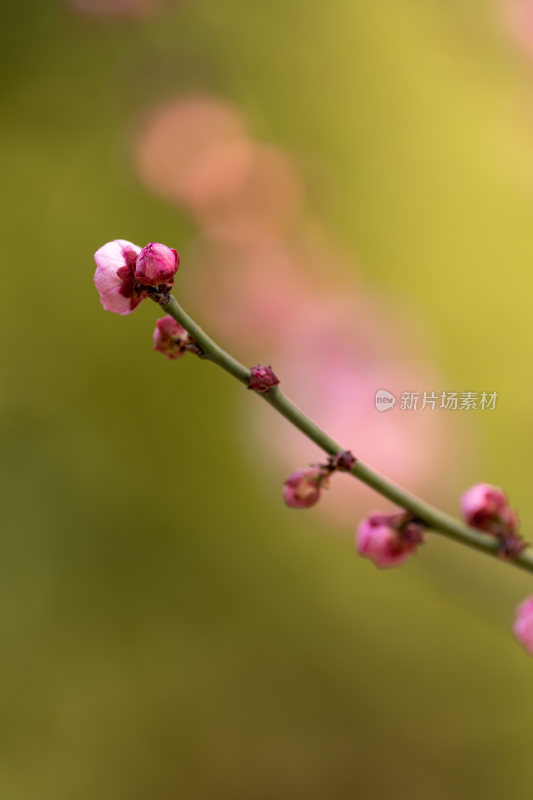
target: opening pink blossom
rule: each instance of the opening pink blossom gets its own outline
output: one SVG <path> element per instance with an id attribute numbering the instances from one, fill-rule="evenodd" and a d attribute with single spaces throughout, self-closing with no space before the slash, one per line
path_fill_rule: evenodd
<path id="1" fill-rule="evenodd" d="M 100 299 L 104 308 L 109 311 L 123 315 L 131 313 L 147 296 L 146 292 L 135 277 L 135 268 L 138 254 L 142 251 L 140 247 L 126 240 L 115 240 L 100 247 L 94 255 L 97 266 L 94 277 L 94 283 L 100 295 Z"/>

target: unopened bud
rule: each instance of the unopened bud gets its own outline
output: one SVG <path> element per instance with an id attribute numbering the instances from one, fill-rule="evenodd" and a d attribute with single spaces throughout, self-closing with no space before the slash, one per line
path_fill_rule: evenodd
<path id="1" fill-rule="evenodd" d="M 372 514 L 361 522 L 358 528 L 356 536 L 356 543 L 359 554 L 369 559 L 380 568 L 390 568 L 401 564 L 416 551 L 417 547 L 424 541 L 424 526 L 409 515 L 403 514 L 395 514 L 387 515 L 377 512 Z"/>
<path id="2" fill-rule="evenodd" d="M 170 316 L 167 316 L 158 320 L 156 326 L 153 337 L 154 349 L 162 353 L 169 359 L 176 359 L 182 356 L 186 351 L 186 345 L 190 343 L 190 338 L 187 332 L 179 323 Z"/>
<path id="3" fill-rule="evenodd" d="M 270 366 L 257 365 L 250 370 L 250 376 L 248 388 L 261 393 L 265 393 L 280 382 L 278 378 Z"/>
<path id="4" fill-rule="evenodd" d="M 179 266 L 179 257 L 176 249 L 171 249 L 160 243 L 151 243 L 142 249 L 138 256 L 135 269 L 135 277 L 142 285 L 162 287 L 162 289 L 171 287 L 174 282 L 174 276 Z"/>
<path id="5" fill-rule="evenodd" d="M 502 514 L 508 510 L 508 500 L 506 494 L 498 487 L 484 483 L 480 483 L 473 486 L 461 496 L 461 509 L 466 522 L 471 526 L 490 533 L 496 533 L 495 527 L 501 522 Z"/>
<path id="6" fill-rule="evenodd" d="M 322 467 L 313 467 L 305 470 L 299 470 L 295 472 L 285 481 L 283 489 L 283 495 L 285 502 L 289 507 L 296 508 L 308 508 L 316 504 L 320 497 L 321 490 L 325 484 L 327 477 L 327 473 Z"/>

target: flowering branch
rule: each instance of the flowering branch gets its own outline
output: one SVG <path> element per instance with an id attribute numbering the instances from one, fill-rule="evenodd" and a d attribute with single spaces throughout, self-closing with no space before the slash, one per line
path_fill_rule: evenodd
<path id="1" fill-rule="evenodd" d="M 472 487 L 462 496 L 461 503 L 465 524 L 437 509 L 389 480 L 355 457 L 331 438 L 293 403 L 278 386 L 279 380 L 271 368 L 259 365 L 249 369 L 220 347 L 186 312 L 170 292 L 179 263 L 178 253 L 161 244 L 151 243 L 142 249 L 126 240 L 116 240 L 101 247 L 95 254 L 96 265 L 95 282 L 105 309 L 121 314 L 129 314 L 145 299 L 150 298 L 169 315 L 158 321 L 154 336 L 155 349 L 174 360 L 189 352 L 217 364 L 250 389 L 261 395 L 272 407 L 327 454 L 327 463 L 294 472 L 284 483 L 283 495 L 286 504 L 294 508 L 308 508 L 317 502 L 331 475 L 337 471 L 348 472 L 399 507 L 402 511 L 391 514 L 374 513 L 360 523 L 357 533 L 358 552 L 383 568 L 399 565 L 411 555 L 425 539 L 425 531 L 429 529 L 460 543 L 533 573 L 533 554 L 519 534 L 517 514 L 509 508 L 506 494 L 497 487 L 481 483 Z M 533 595 L 520 604 L 513 629 L 517 637 L 533 656 Z"/>
<path id="2" fill-rule="evenodd" d="M 429 529 L 493 557 L 501 556 L 499 542 L 495 537 L 468 526 L 434 507 L 395 484 L 359 460 L 348 471 L 355 477 L 395 504 L 409 512 Z M 217 364 L 243 383 L 248 385 L 251 371 L 216 344 L 185 311 L 171 294 L 168 304 L 162 305 L 163 310 L 183 326 L 202 350 L 204 357 Z M 260 396 L 327 454 L 331 456 L 343 452 L 343 448 L 331 438 L 296 406 L 282 391 L 278 386 L 274 386 L 268 391 Z M 529 549 L 506 559 L 510 563 L 533 573 L 533 552 Z"/>

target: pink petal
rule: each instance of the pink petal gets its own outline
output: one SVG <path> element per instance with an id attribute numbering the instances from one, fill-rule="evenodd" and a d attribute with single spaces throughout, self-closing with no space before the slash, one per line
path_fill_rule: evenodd
<path id="1" fill-rule="evenodd" d="M 140 252 L 142 248 L 126 240 L 115 240 L 105 244 L 97 250 L 94 256 L 97 267 L 103 269 L 116 271 L 127 264 L 126 256 L 133 251 L 137 256 Z"/>
<path id="2" fill-rule="evenodd" d="M 115 240 L 104 245 L 96 251 L 94 256 L 97 267 L 94 277 L 94 283 L 99 293 L 102 304 L 106 310 L 123 315 L 129 314 L 139 303 L 131 297 L 125 297 L 121 292 L 123 281 L 117 271 L 128 265 L 128 255 L 138 255 L 141 248 L 126 240 Z"/>
<path id="3" fill-rule="evenodd" d="M 121 286 L 120 284 L 115 287 L 108 289 L 105 293 L 100 291 L 100 300 L 105 310 L 123 315 L 127 315 L 133 311 L 131 297 L 126 297 L 120 292 Z"/>

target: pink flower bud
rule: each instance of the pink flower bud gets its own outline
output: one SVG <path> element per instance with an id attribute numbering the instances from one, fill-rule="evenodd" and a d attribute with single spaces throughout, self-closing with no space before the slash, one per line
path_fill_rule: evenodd
<path id="1" fill-rule="evenodd" d="M 356 536 L 356 544 L 358 553 L 364 557 L 368 558 L 377 566 L 381 568 L 387 568 L 399 565 L 405 561 L 417 548 L 423 540 L 423 526 L 416 522 L 409 520 L 409 516 L 404 514 L 385 515 L 376 511 L 361 522 L 358 528 Z"/>
<path id="2" fill-rule="evenodd" d="M 174 283 L 174 276 L 179 266 L 179 257 L 176 249 L 170 249 L 164 245 L 159 243 L 151 243 L 142 249 L 137 259 L 135 276 L 140 283 L 146 286 L 158 286 L 171 287 Z"/>
<path id="3" fill-rule="evenodd" d="M 533 596 L 529 596 L 518 606 L 515 619 L 513 626 L 513 631 L 515 636 L 520 643 L 524 645 L 529 654 L 533 655 Z"/>
<path id="4" fill-rule="evenodd" d="M 250 370 L 250 378 L 248 388 L 261 393 L 265 393 L 280 382 L 270 366 L 257 365 Z"/>
<path id="5" fill-rule="evenodd" d="M 156 326 L 153 337 L 154 349 L 162 353 L 170 360 L 181 357 L 186 351 L 185 347 L 190 341 L 190 337 L 183 327 L 175 320 L 170 315 L 158 320 Z"/>
<path id="6" fill-rule="evenodd" d="M 147 295 L 135 278 L 135 265 L 141 248 L 125 240 L 115 240 L 102 246 L 94 255 L 97 267 L 94 277 L 94 283 L 99 293 L 102 304 L 106 310 L 123 315 L 131 313 Z"/>
<path id="7" fill-rule="evenodd" d="M 325 483 L 328 474 L 322 467 L 315 467 L 304 470 L 299 470 L 295 472 L 285 481 L 283 489 L 283 497 L 285 502 L 289 507 L 296 508 L 308 508 L 316 504 L 320 497 L 321 490 Z"/>
<path id="8" fill-rule="evenodd" d="M 485 483 L 480 483 L 473 486 L 461 496 L 461 509 L 466 522 L 471 526 L 497 535 L 502 523 L 502 516 L 504 522 L 512 522 L 509 515 L 507 495 L 499 488 Z"/>

